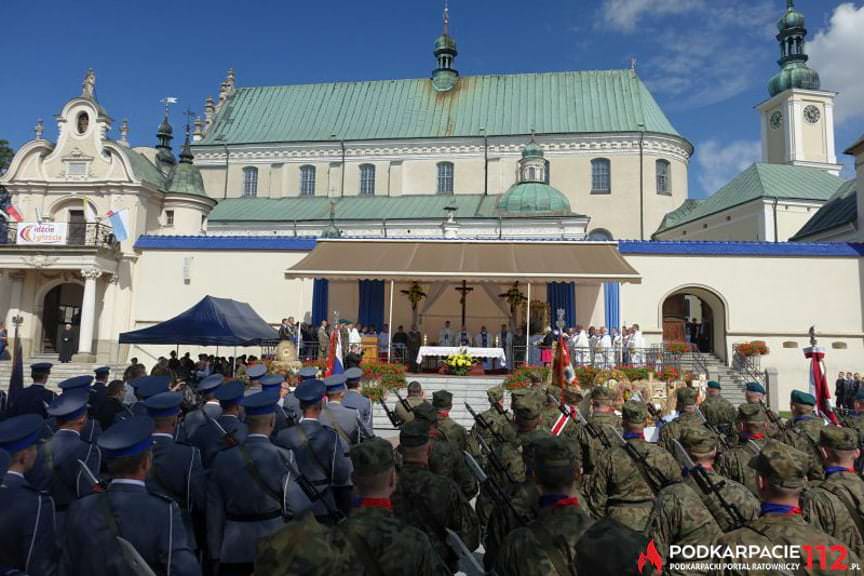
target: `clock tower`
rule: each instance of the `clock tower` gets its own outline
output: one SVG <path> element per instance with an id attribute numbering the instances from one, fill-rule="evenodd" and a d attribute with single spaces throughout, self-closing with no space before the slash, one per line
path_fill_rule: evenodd
<path id="1" fill-rule="evenodd" d="M 761 116 L 762 158 L 764 162 L 821 168 L 838 175 L 842 167 L 837 163 L 834 138 L 833 106 L 836 93 L 822 90 L 818 73 L 807 66 L 808 57 L 805 51 L 806 38 L 805 17 L 794 7 L 794 0 L 787 0 L 787 10 L 778 22 L 778 40 L 780 47 L 779 71 L 769 82 L 770 99 L 757 106 Z"/>

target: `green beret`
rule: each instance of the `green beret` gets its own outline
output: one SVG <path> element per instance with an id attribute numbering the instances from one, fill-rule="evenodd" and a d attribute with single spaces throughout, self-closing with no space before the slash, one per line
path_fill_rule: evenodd
<path id="1" fill-rule="evenodd" d="M 811 394 L 798 390 L 793 390 L 791 394 L 791 403 L 804 405 L 815 406 L 816 402 L 815 397 Z"/>
<path id="2" fill-rule="evenodd" d="M 746 384 L 745 389 L 748 392 L 754 392 L 762 394 L 766 394 L 765 389 L 762 385 L 757 382 L 750 382 Z"/>
<path id="3" fill-rule="evenodd" d="M 708 453 L 717 448 L 717 439 L 715 435 L 705 427 L 699 426 L 687 426 L 682 429 L 680 440 L 683 447 L 690 453 L 703 454 Z"/>
<path id="4" fill-rule="evenodd" d="M 353 467 L 353 471 L 359 476 L 372 476 L 383 473 L 394 467 L 395 464 L 392 445 L 387 441 L 381 438 L 375 438 L 353 446 L 350 452 L 350 456 Z"/>
<path id="5" fill-rule="evenodd" d="M 695 388 L 683 387 L 676 390 L 676 402 L 679 409 L 682 407 L 696 404 L 698 392 Z"/>
<path id="6" fill-rule="evenodd" d="M 712 380 L 707 382 L 707 387 L 711 389 L 716 389 L 720 390 L 721 386 L 719 382 L 717 381 Z"/>
<path id="7" fill-rule="evenodd" d="M 532 420 L 540 416 L 544 405 L 543 398 L 536 394 L 526 394 L 528 395 L 521 396 L 513 408 L 516 417 L 522 420 Z"/>
<path id="8" fill-rule="evenodd" d="M 591 400 L 603 400 L 607 401 L 611 399 L 611 391 L 607 388 L 603 386 L 595 386 L 591 391 Z"/>
<path id="9" fill-rule="evenodd" d="M 435 408 L 443 410 L 449 410 L 452 406 L 452 402 L 453 394 L 445 390 L 438 390 L 433 393 L 433 401 L 432 403 Z"/>
<path id="10" fill-rule="evenodd" d="M 748 423 L 758 423 L 767 421 L 767 415 L 760 404 L 752 403 L 744 403 L 739 406 L 737 418 L 740 421 Z"/>
<path id="11" fill-rule="evenodd" d="M 820 434 L 819 445 L 827 448 L 839 450 L 855 450 L 860 447 L 858 433 L 855 429 L 835 426 L 827 426 L 822 428 Z"/>
<path id="12" fill-rule="evenodd" d="M 413 408 L 412 412 L 415 418 L 423 421 L 429 424 L 436 424 L 438 420 L 438 416 L 436 408 L 431 404 L 424 401 Z"/>
<path id="13" fill-rule="evenodd" d="M 490 402 L 499 402 L 503 399 L 504 395 L 504 389 L 500 386 L 494 386 L 487 389 L 486 393 L 488 398 Z"/>
<path id="14" fill-rule="evenodd" d="M 648 419 L 648 410 L 645 404 L 636 400 L 629 400 L 622 406 L 622 418 L 630 423 L 637 424 L 642 424 Z"/>
<path id="15" fill-rule="evenodd" d="M 427 422 L 416 419 L 405 424 L 401 427 L 399 436 L 400 444 L 408 448 L 424 446 L 429 442 L 429 426 Z M 354 448 L 351 449 L 353 453 Z M 360 444 L 365 444 L 365 442 Z"/>
<path id="16" fill-rule="evenodd" d="M 565 441 L 559 437 L 552 436 L 539 439 L 534 442 L 534 462 L 535 470 L 551 469 L 556 468 L 574 468 L 577 462 L 573 452 Z"/>
<path id="17" fill-rule="evenodd" d="M 764 477 L 771 486 L 795 489 L 805 487 L 807 472 L 809 464 L 807 455 L 786 444 L 770 438 L 760 452 L 749 461 L 749 466 L 757 471 L 759 475 Z"/>

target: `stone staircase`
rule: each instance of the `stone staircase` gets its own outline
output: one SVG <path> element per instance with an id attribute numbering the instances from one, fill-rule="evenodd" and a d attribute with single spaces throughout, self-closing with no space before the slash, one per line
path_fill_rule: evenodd
<path id="1" fill-rule="evenodd" d="M 722 395 L 735 406 L 745 402 L 745 386 L 749 379 L 743 374 L 729 367 L 713 354 L 707 353 L 687 353 L 682 358 L 682 364 L 693 364 L 693 371 L 698 371 L 697 365 L 704 365 L 708 372 L 708 380 L 716 380 L 721 384 Z"/>
<path id="2" fill-rule="evenodd" d="M 24 360 L 24 386 L 30 385 L 30 365 L 39 362 L 51 362 L 53 366 L 48 382 L 48 388 L 56 390 L 59 382 L 72 377 L 82 375 L 93 375 L 93 369 L 105 365 L 100 363 L 70 363 L 60 364 L 57 354 L 38 354 Z M 12 368 L 12 360 L 0 361 L 0 390 L 8 389 Z M 109 379 L 121 378 L 127 364 L 110 364 L 112 371 Z"/>

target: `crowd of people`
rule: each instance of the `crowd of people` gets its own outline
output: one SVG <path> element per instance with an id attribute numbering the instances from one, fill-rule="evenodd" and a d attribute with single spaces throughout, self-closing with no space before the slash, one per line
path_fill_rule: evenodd
<path id="1" fill-rule="evenodd" d="M 864 552 L 864 482 L 860 475 L 860 447 L 864 432 L 864 391 L 859 391 L 841 426 L 829 425 L 816 413 L 814 396 L 796 389 L 791 396 L 792 417 L 785 422 L 764 405 L 764 387 L 748 383 L 745 403 L 735 408 L 722 396 L 719 383 L 709 382 L 704 400 L 696 388 L 678 388 L 674 417 L 661 419 L 655 406 L 636 397 L 621 403 L 614 390 L 600 386 L 587 390 L 549 385 L 532 376 L 529 387 L 512 390 L 508 407 L 502 387 L 491 387 L 471 429 L 452 419 L 453 393 L 437 389 L 429 399 L 419 382 L 408 383 L 407 396 L 385 409 L 399 436 L 390 441 L 375 437 L 370 400 L 359 393 L 363 374 L 359 367 L 323 378 L 315 366 L 299 369 L 296 388 L 255 359 L 244 359 L 241 376 L 228 377 L 212 369 L 207 357 L 196 362 L 171 356 L 152 376 L 136 361 L 114 381 L 107 367 L 59 383 L 60 395 L 46 388 L 51 364 L 33 364 L 31 385 L 15 394 L 0 424 L 0 535 L 0 574 L 145 574 L 201 575 L 452 574 L 461 569 L 471 574 L 753 574 L 746 566 L 762 558 L 736 558 L 735 567 L 686 569 L 675 563 L 694 559 L 670 553 L 694 545 L 805 545 L 842 553 L 841 565 L 857 563 Z M 660 428 L 656 443 L 647 441 L 644 429 L 651 421 Z M 829 573 L 819 561 L 805 569 L 808 574 Z M 195 384 L 175 378 L 192 374 Z"/>
<path id="2" fill-rule="evenodd" d="M 859 391 L 864 391 L 864 382 L 862 382 L 860 373 L 846 372 L 840 371 L 835 384 L 835 392 L 834 396 L 837 407 L 844 411 L 853 410 L 855 399 Z"/>

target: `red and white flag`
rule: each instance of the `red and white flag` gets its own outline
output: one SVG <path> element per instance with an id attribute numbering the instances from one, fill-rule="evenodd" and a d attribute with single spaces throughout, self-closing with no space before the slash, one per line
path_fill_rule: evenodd
<path id="1" fill-rule="evenodd" d="M 14 205 L 9 204 L 5 210 L 6 215 L 12 220 L 17 223 L 22 221 L 23 217 Z"/>
<path id="2" fill-rule="evenodd" d="M 839 420 L 834 412 L 830 402 L 831 396 L 826 376 L 827 371 L 824 364 L 825 350 L 823 347 L 813 345 L 804 349 L 805 358 L 810 359 L 810 374 L 809 391 L 816 399 L 818 412 L 834 424 L 839 426 Z"/>
<path id="3" fill-rule="evenodd" d="M 567 414 L 561 413 L 549 432 L 554 436 L 560 436 L 572 418 L 572 411 L 578 409 L 576 406 L 563 405 L 563 407 L 567 412 Z"/>

